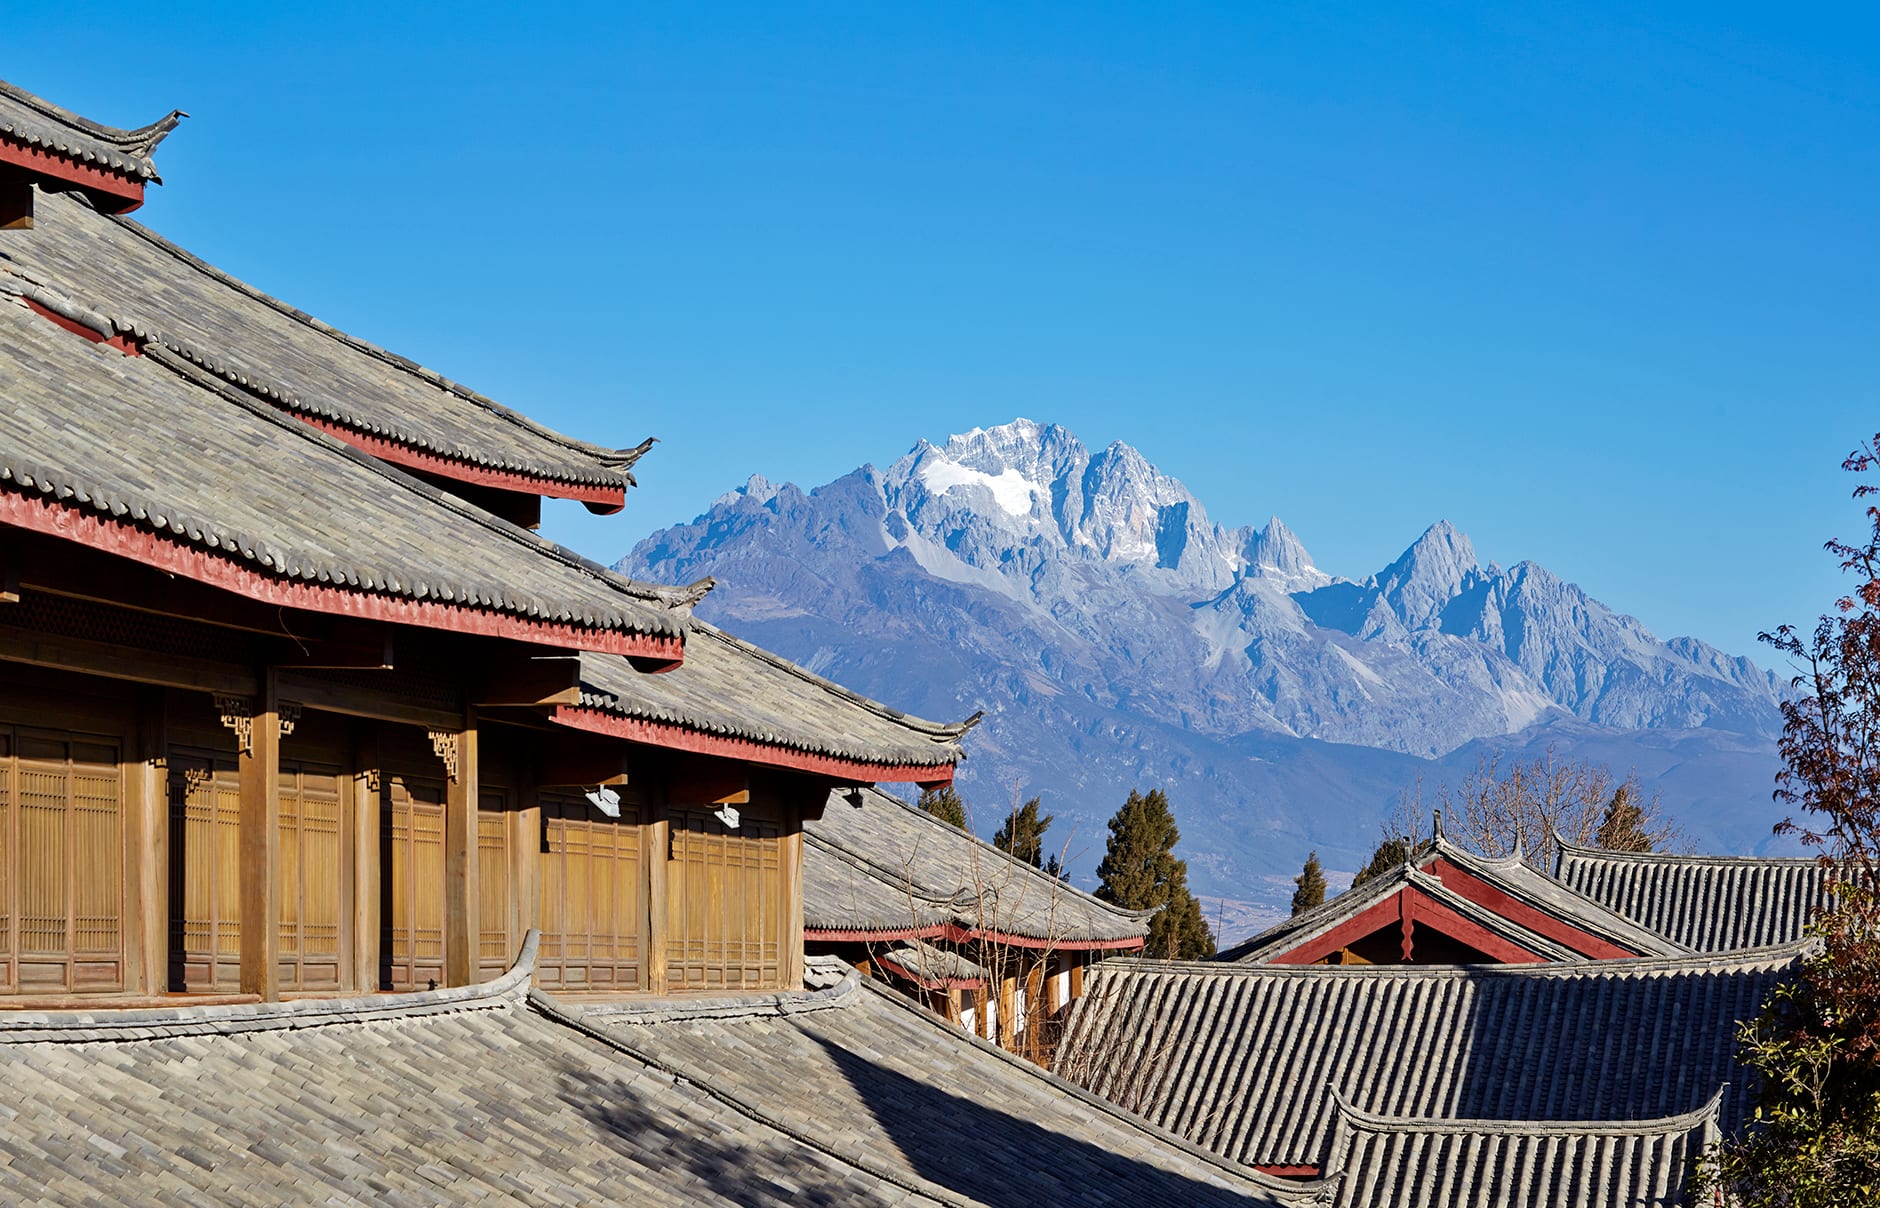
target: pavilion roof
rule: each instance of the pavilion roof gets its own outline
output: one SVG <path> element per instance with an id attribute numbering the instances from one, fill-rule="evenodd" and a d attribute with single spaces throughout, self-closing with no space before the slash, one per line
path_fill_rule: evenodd
<path id="1" fill-rule="evenodd" d="M 1475 855 L 1439 835 L 1418 851 L 1410 861 L 1373 878 L 1220 954 L 1220 959 L 1256 963 L 1278 961 L 1338 929 L 1395 894 L 1412 888 L 1455 914 L 1541 959 L 1570 959 L 1589 955 L 1587 937 L 1636 956 L 1674 956 L 1691 950 L 1610 909 L 1528 865 L 1519 854 L 1498 860 Z"/>
<path id="2" fill-rule="evenodd" d="M 652 442 L 612 450 L 565 436 L 400 356 L 344 333 L 220 271 L 131 220 L 100 213 L 81 196 L 45 195 L 38 200 L 34 230 L 0 238 L 0 267 L 19 281 L 84 307 L 113 332 L 169 351 L 231 387 L 406 467 L 512 490 L 582 499 L 601 510 L 616 510 L 633 477 L 630 469 Z"/>
<path id="3" fill-rule="evenodd" d="M 678 659 L 692 593 L 636 583 L 398 472 L 220 382 L 186 359 L 156 346 L 134 357 L 76 335 L 30 304 L 17 279 L 0 272 L 0 398 L 0 516 L 5 522 L 115 552 L 270 603 L 575 647 Z"/>
<path id="4" fill-rule="evenodd" d="M 1326 1160 L 1337 1192 L 1331 1202 L 1344 1208 L 1375 1205 L 1396 1208 L 1450 1208 L 1455 1205 L 1493 1205 L 1497 1208 L 1546 1208 L 1566 1204 L 1595 1208 L 1675 1208 L 1683 1203 L 1690 1172 L 1716 1136 L 1720 1094 L 1691 1112 L 1658 1119 L 1631 1121 L 1511 1121 L 1395 1117 L 1360 1112 L 1334 1097 L 1336 1121 Z"/>
<path id="5" fill-rule="evenodd" d="M 861 781 L 949 778 L 952 765 L 962 757 L 959 742 L 972 723 L 938 724 L 906 715 L 835 684 L 694 618 L 687 622 L 684 666 L 649 676 L 621 657 L 583 655 L 580 706 L 557 709 L 555 718 L 567 724 L 635 740 L 672 745 L 668 731 L 675 727 L 710 737 L 700 751 Z"/>
<path id="6" fill-rule="evenodd" d="M 286 1203 L 306 1200 L 309 1188 L 346 1203 L 927 1204 L 1048 1203 L 1072 1192 L 1088 1203 L 1284 1204 L 1302 1199 L 1302 1189 L 1231 1166 L 935 1019 L 839 966 L 810 958 L 808 991 L 645 1004 L 621 1011 L 531 993 L 530 946 L 511 974 L 481 986 L 362 998 L 84 1013 L 0 1012 L 0 1071 L 9 1093 L 0 1123 L 10 1197 L 36 1202 Z"/>
<path id="7" fill-rule="evenodd" d="M 1516 1122 L 1639 1121 L 1680 1115 L 1700 1108 L 1727 1082 L 1719 1120 L 1727 1132 L 1742 1124 L 1751 1077 L 1735 1062 L 1736 1024 L 1755 1015 L 1776 984 L 1788 976 L 1802 949 L 1794 946 L 1729 954 L 1497 966 L 1383 966 L 1341 967 L 1155 962 L 1117 957 L 1091 969 L 1055 1061 L 1058 1072 L 1225 1157 L 1260 1166 L 1323 1167 L 1336 1123 L 1333 1094 L 1361 1112 L 1408 1117 Z"/>
<path id="8" fill-rule="evenodd" d="M 1147 935 L 1149 912 L 1126 910 L 1099 899 L 888 793 L 866 789 L 855 806 L 840 792 L 832 794 L 820 818 L 805 822 L 806 929 L 825 938 L 878 939 L 946 934 L 958 938 L 977 934 L 1029 946 L 1068 948 L 1136 948 Z"/>
<path id="9" fill-rule="evenodd" d="M 1798 941 L 1817 908 L 1827 904 L 1827 872 L 1817 859 L 1616 852 L 1578 847 L 1562 842 L 1555 876 L 1568 889 L 1674 942 L 1697 951 L 1718 952 Z"/>

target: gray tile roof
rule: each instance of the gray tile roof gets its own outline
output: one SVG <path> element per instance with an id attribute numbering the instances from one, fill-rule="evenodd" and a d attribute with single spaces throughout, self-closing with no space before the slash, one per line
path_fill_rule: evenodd
<path id="1" fill-rule="evenodd" d="M 1328 1169 L 1336 1171 L 1336 1204 L 1344 1208 L 1556 1208 L 1677 1208 L 1685 1203 L 1693 1165 L 1716 1135 L 1717 1098 L 1690 1113 L 1654 1120 L 1617 1123 L 1604 1121 L 1542 1123 L 1385 1117 L 1362 1113 L 1339 1101 Z"/>
<path id="2" fill-rule="evenodd" d="M 1515 1121 L 1644 1120 L 1683 1114 L 1704 1105 L 1723 1083 L 1732 1083 L 1720 1113 L 1726 1130 L 1740 1125 L 1748 1076 L 1733 1062 L 1736 1023 L 1753 1016 L 1800 952 L 1794 947 L 1729 955 L 1510 966 L 1323 967 L 1109 960 L 1091 970 L 1055 1062 L 1059 1072 L 1224 1156 L 1255 1165 L 1318 1166 L 1326 1162 L 1334 1091 L 1360 1111 L 1404 1116 Z"/>
<path id="3" fill-rule="evenodd" d="M 573 1008 L 562 1004 L 578 1022 L 618 1042 L 627 1053 L 747 1105 L 795 1133 L 820 1138 L 834 1152 L 936 1197 L 991 1204 L 1252 1204 L 1301 1201 L 1322 1191 L 1265 1177 L 1197 1149 L 948 1024 L 893 992 L 848 972 L 817 1009 L 733 1012 L 707 1007 L 684 1016 L 656 1005 L 642 1024 L 631 1006 Z"/>
<path id="4" fill-rule="evenodd" d="M 583 655 L 581 707 L 608 715 L 667 724 L 768 746 L 865 762 L 921 768 L 942 768 L 961 759 L 959 740 L 972 724 L 939 724 L 909 716 L 846 689 L 693 618 L 687 624 L 684 666 L 657 676 L 643 674 L 621 657 Z"/>
<path id="5" fill-rule="evenodd" d="M 0 1152 L 7 1201 L 69 1205 L 318 1203 L 354 1205 L 521 1204 L 1038 1204 L 1096 1189 L 1088 1202 L 1282 1203 L 1288 1190 L 1223 1165 L 935 1022 L 929 1024 L 850 976 L 808 993 L 648 1007 L 633 1025 L 527 993 L 528 964 L 486 987 L 333 1001 L 92 1013 L 0 1013 Z"/>
<path id="6" fill-rule="evenodd" d="M 878 959 L 895 971 L 929 989 L 960 983 L 985 984 L 989 975 L 987 970 L 958 951 L 941 947 L 918 939 L 903 942 L 880 952 Z"/>
<path id="7" fill-rule="evenodd" d="M 576 484 L 624 489 L 633 483 L 629 468 L 647 448 L 607 449 L 561 435 L 414 363 L 332 328 L 226 275 L 128 219 L 98 214 L 81 196 L 41 195 L 33 230 L 0 234 L 0 268 L 106 317 L 116 329 L 161 345 L 270 404 L 468 465 Z"/>
<path id="8" fill-rule="evenodd" d="M 1683 855 L 1656 853 L 1619 853 L 1562 845 L 1555 875 L 1563 885 L 1677 943 L 1698 951 L 1716 952 L 1794 942 L 1801 938 L 1816 908 L 1825 903 L 1826 872 L 1815 859 Z"/>
<path id="9" fill-rule="evenodd" d="M 0 277 L 0 491 L 58 504 L 76 514 L 120 522 L 267 579 L 470 609 L 602 633 L 674 637 L 683 633 L 685 593 L 635 584 L 513 525 L 495 520 L 255 401 L 217 390 L 186 362 L 158 349 L 136 358 L 84 341 L 25 308 Z"/>
<path id="10" fill-rule="evenodd" d="M 1399 866 L 1300 915 L 1292 917 L 1220 954 L 1218 959 L 1262 964 L 1297 948 L 1410 885 L 1469 920 L 1543 958 L 1573 960 L 1580 954 L 1562 941 L 1546 937 L 1512 919 L 1494 907 L 1480 905 L 1445 887 L 1436 875 L 1427 871 L 1440 860 L 1523 905 L 1641 956 L 1676 956 L 1691 950 L 1586 897 L 1530 866 L 1518 855 L 1496 860 L 1477 856 L 1439 837 L 1410 864 Z"/>
<path id="11" fill-rule="evenodd" d="M 1127 911 L 1102 901 L 885 792 L 867 790 L 858 809 L 839 794 L 832 794 L 820 819 L 805 823 L 806 926 L 816 931 L 904 933 L 950 922 L 963 931 L 983 930 L 1058 946 L 1120 946 L 1146 937 L 1148 912 Z"/>
<path id="12" fill-rule="evenodd" d="M 60 154 L 83 163 L 105 168 L 141 180 L 159 180 L 150 156 L 155 146 L 174 125 L 179 113 L 133 132 L 103 126 L 59 107 L 15 85 L 0 80 L 0 133 L 27 145 Z"/>

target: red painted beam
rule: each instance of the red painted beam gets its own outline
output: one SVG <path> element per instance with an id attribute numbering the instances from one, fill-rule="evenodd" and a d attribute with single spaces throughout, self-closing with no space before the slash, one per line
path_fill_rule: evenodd
<path id="1" fill-rule="evenodd" d="M 1285 964 L 1311 964 L 1368 936 L 1392 926 L 1402 927 L 1402 907 L 1393 895 L 1377 902 L 1325 933 L 1271 959 L 1268 963 Z"/>
<path id="2" fill-rule="evenodd" d="M 624 508 L 625 488 L 567 482 L 544 476 L 491 468 L 417 448 L 398 441 L 360 431 L 340 423 L 293 408 L 283 408 L 298 419 L 345 442 L 367 454 L 390 463 L 481 487 L 580 501 L 599 514 L 612 514 Z"/>
<path id="3" fill-rule="evenodd" d="M 0 163 L 13 165 L 36 175 L 51 178 L 83 189 L 95 195 L 103 194 L 101 207 L 109 212 L 126 213 L 138 208 L 144 202 L 144 181 L 140 178 L 76 160 L 62 154 L 31 145 L 6 135 L 0 135 Z"/>
<path id="4" fill-rule="evenodd" d="M 1297 1178 L 1306 1179 L 1319 1177 L 1322 1172 L 1322 1167 L 1306 1165 L 1269 1165 L 1254 1164 L 1253 1169 L 1269 1175 L 1285 1178 Z"/>
<path id="5" fill-rule="evenodd" d="M 326 584 L 276 577 L 249 568 L 226 557 L 123 522 L 38 497 L 0 489 L 0 523 L 81 544 L 269 604 L 372 621 L 411 625 L 480 636 L 505 638 L 557 648 L 677 660 L 683 659 L 683 640 L 677 636 L 639 634 L 545 621 L 461 605 L 377 594 Z"/>
<path id="6" fill-rule="evenodd" d="M 933 765 L 912 765 L 874 762 L 797 750 L 738 737 L 710 734 L 676 724 L 627 717 L 586 707 L 558 706 L 549 715 L 552 721 L 578 729 L 666 749 L 730 759 L 861 783 L 888 782 L 911 782 L 934 777 L 940 768 Z"/>
<path id="7" fill-rule="evenodd" d="M 1437 876 L 1450 891 L 1531 931 L 1565 945 L 1581 955 L 1597 959 L 1618 959 L 1634 957 L 1639 954 L 1578 928 L 1515 898 L 1442 858 L 1438 858 L 1422 869 Z"/>

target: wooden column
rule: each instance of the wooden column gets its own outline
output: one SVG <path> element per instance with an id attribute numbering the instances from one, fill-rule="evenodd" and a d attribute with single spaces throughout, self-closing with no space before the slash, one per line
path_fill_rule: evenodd
<path id="1" fill-rule="evenodd" d="M 799 803 L 793 801 L 789 804 L 780 856 L 781 860 L 784 901 L 780 916 L 785 932 L 783 939 L 784 961 L 784 988 L 794 990 L 803 988 L 805 970 L 804 951 L 803 846 L 803 811 Z"/>
<path id="2" fill-rule="evenodd" d="M 1070 997 L 1072 1001 L 1083 996 L 1084 990 L 1084 976 L 1087 960 L 1086 956 L 1081 955 L 1071 958 L 1073 962 L 1070 971 Z"/>
<path id="3" fill-rule="evenodd" d="M 1015 1004 L 1016 976 L 1008 971 L 1002 971 L 1000 981 L 998 1015 L 998 1043 L 1008 1051 L 1016 1052 Z"/>
<path id="4" fill-rule="evenodd" d="M 961 1023 L 962 1015 L 962 991 L 957 987 L 949 987 L 946 991 L 944 1015 L 948 1022 L 957 1026 Z"/>
<path id="5" fill-rule="evenodd" d="M 668 988 L 668 874 L 670 829 L 667 806 L 669 791 L 661 774 L 656 785 L 649 786 L 648 815 L 650 821 L 642 827 L 644 880 L 647 894 L 646 902 L 645 987 L 651 993 L 664 993 Z"/>
<path id="6" fill-rule="evenodd" d="M 478 824 L 479 782 L 478 729 L 474 713 L 469 713 L 462 728 L 454 733 L 433 732 L 433 741 L 445 761 L 448 774 L 445 819 L 445 984 L 451 986 L 471 985 L 478 980 L 480 925 L 478 886 Z"/>
<path id="7" fill-rule="evenodd" d="M 239 745 L 239 877 L 241 912 L 240 943 L 240 990 L 271 1002 L 280 998 L 279 977 L 279 760 L 281 735 L 275 673 L 270 668 L 261 674 L 261 694 L 249 704 L 249 718 L 234 721 Z"/>
<path id="8" fill-rule="evenodd" d="M 131 896 L 126 901 L 125 939 L 128 963 L 125 987 L 157 994 L 169 989 L 167 972 L 169 833 L 169 790 L 167 750 L 167 703 L 164 689 L 144 686 L 132 691 L 138 712 L 138 775 L 133 786 L 137 799 L 130 831 L 136 838 L 129 851 Z"/>
<path id="9" fill-rule="evenodd" d="M 384 786 L 378 722 L 360 721 L 355 725 L 352 789 L 352 832 L 349 865 L 351 872 L 351 988 L 367 992 L 379 988 L 382 932 L 381 832 Z"/>
<path id="10" fill-rule="evenodd" d="M 512 898 L 509 909 L 512 922 L 511 940 L 518 948 L 527 931 L 541 927 L 540 902 L 543 834 L 538 784 L 526 761 L 518 761 L 517 778 L 518 791 L 517 806 L 510 820 L 510 837 Z"/>

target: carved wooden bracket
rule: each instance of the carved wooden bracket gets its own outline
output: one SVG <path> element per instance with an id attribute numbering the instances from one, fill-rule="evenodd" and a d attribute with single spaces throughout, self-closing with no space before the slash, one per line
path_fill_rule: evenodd
<path id="1" fill-rule="evenodd" d="M 245 756 L 253 752 L 253 702 L 248 698 L 215 693 L 214 703 L 222 724 L 236 734 L 238 751 Z"/>
<path id="2" fill-rule="evenodd" d="M 253 753 L 254 702 L 250 698 L 215 693 L 214 701 L 221 723 L 235 733 L 239 752 L 245 755 Z M 277 734 L 283 738 L 292 734 L 300 718 L 302 707 L 299 702 L 282 701 L 277 704 Z"/>
<path id="3" fill-rule="evenodd" d="M 456 731 L 442 730 L 429 730 L 429 735 L 433 749 L 440 760 L 444 763 L 448 779 L 454 783 L 459 779 L 459 737 Z"/>

